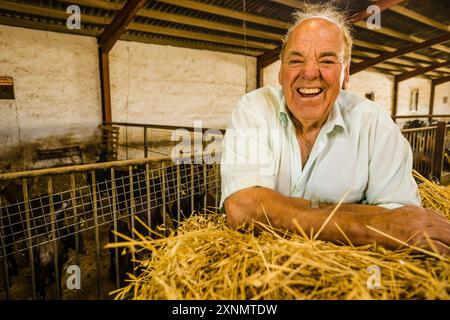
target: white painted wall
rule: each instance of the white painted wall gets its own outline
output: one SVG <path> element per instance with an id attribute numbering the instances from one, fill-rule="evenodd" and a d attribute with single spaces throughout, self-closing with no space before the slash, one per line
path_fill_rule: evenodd
<path id="1" fill-rule="evenodd" d="M 435 90 L 434 105 L 434 114 L 450 114 L 450 82 L 448 82 L 443 84 L 436 86 Z M 445 104 L 444 101 L 444 97 L 447 97 L 447 101 Z M 448 118 L 445 120 L 450 121 Z"/>
<path id="2" fill-rule="evenodd" d="M 188 126 L 194 126 L 194 120 L 203 120 L 203 127 L 225 128 L 231 111 L 235 106 L 240 96 L 256 88 L 256 58 L 224 53 L 139 43 L 119 41 L 113 49 L 110 55 L 110 66 L 113 120 L 121 122 L 161 124 Z"/>
<path id="3" fill-rule="evenodd" d="M 30 168 L 30 161 L 36 157 L 36 148 L 43 148 L 76 145 L 89 149 L 96 143 L 96 130 L 101 118 L 97 49 L 96 39 L 92 38 L 19 28 L 0 25 L 0 75 L 13 77 L 16 100 L 0 100 L 0 162 L 9 162 L 21 169 Z"/>
<path id="4" fill-rule="evenodd" d="M 13 162 L 17 170 L 33 168 L 37 148 L 45 148 L 72 145 L 82 145 L 92 156 L 96 151 L 98 131 L 97 127 L 101 122 L 101 99 L 99 78 L 97 44 L 95 38 L 34 30 L 0 25 L 0 75 L 13 76 L 16 100 L 0 100 L 0 162 Z M 256 88 L 256 59 L 239 55 L 156 45 L 119 41 L 110 54 L 110 62 L 113 121 L 192 126 L 194 120 L 203 120 L 203 127 L 225 128 L 231 111 L 241 95 Z M 93 157 L 84 160 L 91 161 Z"/>

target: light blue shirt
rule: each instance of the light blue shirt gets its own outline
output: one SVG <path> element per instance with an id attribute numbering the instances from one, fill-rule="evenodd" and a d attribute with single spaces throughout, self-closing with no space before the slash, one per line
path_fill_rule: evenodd
<path id="1" fill-rule="evenodd" d="M 337 203 L 347 191 L 345 203 L 362 203 L 382 206 L 390 209 L 406 205 L 421 205 L 417 184 L 412 176 L 412 154 L 411 147 L 389 115 L 381 106 L 370 100 L 358 96 L 342 89 L 316 140 L 306 164 L 302 167 L 301 154 L 294 127 L 286 108 L 286 104 L 280 86 L 270 86 L 253 91 L 242 97 L 231 115 L 231 119 L 222 144 L 221 176 L 222 180 L 222 193 L 221 206 L 227 197 L 237 191 L 254 186 L 259 186 L 269 188 L 287 196 L 304 198 L 309 200 L 313 198 L 320 202 Z"/>

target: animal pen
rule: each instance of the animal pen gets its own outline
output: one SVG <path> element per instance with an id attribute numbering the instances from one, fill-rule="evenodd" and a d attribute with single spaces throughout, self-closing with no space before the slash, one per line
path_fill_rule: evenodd
<path id="1" fill-rule="evenodd" d="M 101 299 L 108 298 L 108 293 L 120 284 L 119 272 L 115 273 L 115 279 L 110 279 L 110 267 L 118 271 L 121 252 L 109 252 L 103 246 L 110 241 L 111 231 L 116 230 L 121 222 L 129 223 L 130 229 L 140 229 L 135 217 L 162 233 L 174 228 L 178 222 L 196 210 L 201 210 L 209 206 L 211 210 L 217 209 L 220 192 L 219 170 L 217 165 L 198 164 L 183 162 L 174 165 L 169 157 L 153 157 L 153 158 L 129 160 L 6 174 L 0 175 L 0 182 L 4 183 L 16 180 L 21 189 L 21 194 L 17 203 L 0 203 L 1 218 L 0 230 L 1 248 L 0 254 L 1 299 L 33 299 L 46 297 L 50 299 Z M 69 290 L 65 284 L 67 271 L 61 268 L 50 269 L 48 276 L 54 280 L 36 279 L 41 276 L 36 269 L 42 267 L 42 252 L 60 252 L 60 242 L 71 238 L 74 243 L 65 261 L 57 261 L 63 257 L 58 254 L 50 254 L 52 261 L 47 261 L 51 266 L 72 265 L 80 266 L 81 274 L 81 290 Z M 12 266 L 17 258 L 17 269 L 13 270 Z M 109 266 L 110 254 L 115 260 Z M 33 194 L 29 188 L 34 183 Z M 157 229 L 158 225 L 162 225 L 163 229 Z M 87 250 L 82 254 L 84 245 Z M 129 235 L 134 238 L 134 232 Z M 116 234 L 113 241 L 117 241 Z"/>

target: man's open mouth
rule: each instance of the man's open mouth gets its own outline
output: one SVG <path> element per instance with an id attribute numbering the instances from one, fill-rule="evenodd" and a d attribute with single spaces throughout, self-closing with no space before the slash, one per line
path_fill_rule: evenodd
<path id="1" fill-rule="evenodd" d="M 323 89 L 321 88 L 301 88 L 297 89 L 297 92 L 304 97 L 314 97 L 322 93 Z"/>

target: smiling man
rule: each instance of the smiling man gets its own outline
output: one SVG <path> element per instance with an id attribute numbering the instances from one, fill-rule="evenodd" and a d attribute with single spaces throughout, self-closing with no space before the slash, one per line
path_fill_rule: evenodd
<path id="1" fill-rule="evenodd" d="M 348 82 L 352 41 L 345 17 L 330 6 L 310 6 L 307 10 L 297 13 L 297 20 L 286 36 L 282 51 L 279 78 L 281 88 L 273 86 L 256 90 L 242 97 L 232 114 L 222 147 L 222 201 L 229 224 L 234 227 L 257 221 L 297 233 L 300 227 L 308 234 L 317 232 L 328 218 L 336 203 L 345 196 L 344 202 L 319 235 L 319 239 L 346 242 L 343 232 L 356 246 L 374 242 L 389 248 L 398 248 L 399 243 L 373 230 L 373 228 L 406 242 L 430 249 L 435 248 L 444 255 L 450 254 L 450 224 L 436 212 L 422 208 L 417 186 L 412 176 L 412 154 L 410 146 L 388 114 L 378 104 L 344 90 Z"/>

